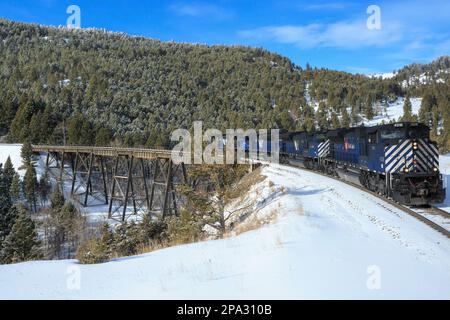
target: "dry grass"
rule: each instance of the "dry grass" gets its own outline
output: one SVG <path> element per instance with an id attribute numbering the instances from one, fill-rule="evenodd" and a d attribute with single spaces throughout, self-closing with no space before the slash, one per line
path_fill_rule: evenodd
<path id="1" fill-rule="evenodd" d="M 204 239 L 198 239 L 195 241 L 186 241 L 188 242 L 178 240 L 174 240 L 170 241 L 166 240 L 162 241 L 155 241 L 145 245 L 141 245 L 138 247 L 135 255 L 138 255 L 153 252 L 158 250 L 185 244 L 200 242 L 206 240 L 206 238 Z M 111 257 L 111 259 L 119 258 L 124 256 L 119 256 L 116 252 L 112 252 Z"/>
<path id="2" fill-rule="evenodd" d="M 279 214 L 279 209 L 275 209 L 271 211 L 269 215 L 267 215 L 263 218 L 259 218 L 255 216 L 253 216 L 245 220 L 245 222 L 237 224 L 232 230 L 227 232 L 225 235 L 226 237 L 238 235 L 249 231 L 255 230 L 266 224 L 267 224 L 271 223 L 275 221 Z"/>
<path id="3" fill-rule="evenodd" d="M 230 192 L 229 195 L 230 199 L 236 199 L 242 197 L 242 196 L 247 194 L 251 188 L 253 186 L 265 180 L 266 178 L 267 177 L 261 174 L 262 167 L 260 167 L 253 171 L 254 172 L 249 173 L 242 178 L 233 188 Z"/>
<path id="4" fill-rule="evenodd" d="M 150 253 L 151 252 L 158 250 L 163 249 L 180 244 L 182 243 L 171 243 L 168 241 L 159 241 L 157 242 L 153 242 L 149 244 L 142 246 L 141 245 L 138 249 L 138 254 Z"/>

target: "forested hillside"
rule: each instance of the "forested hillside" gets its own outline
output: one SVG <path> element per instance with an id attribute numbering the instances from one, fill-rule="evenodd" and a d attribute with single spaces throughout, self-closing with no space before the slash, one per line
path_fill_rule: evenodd
<path id="1" fill-rule="evenodd" d="M 375 114 L 374 104 L 395 100 L 399 96 L 411 95 L 423 96 L 425 105 L 419 117 L 434 127 L 437 135 L 439 128 L 449 131 L 449 82 L 448 73 L 440 74 L 429 81 L 415 85 L 405 85 L 405 81 L 416 75 L 425 72 L 448 70 L 448 56 L 440 59 L 437 66 L 430 69 L 413 66 L 400 70 L 393 79 L 370 78 L 366 76 L 309 67 L 302 69 L 294 65 L 289 59 L 263 49 L 238 46 L 211 46 L 173 43 L 91 29 L 73 30 L 12 22 L 0 18 L 0 136 L 9 141 L 22 142 L 30 138 L 32 142 L 105 145 L 116 144 L 132 146 L 166 146 L 171 130 L 181 127 L 189 128 L 193 120 L 204 120 L 204 127 L 229 128 L 277 128 L 289 130 L 313 130 L 320 127 L 344 127 L 357 124 L 360 114 L 370 120 Z M 444 145 L 448 138 L 441 135 L 440 139 Z"/>

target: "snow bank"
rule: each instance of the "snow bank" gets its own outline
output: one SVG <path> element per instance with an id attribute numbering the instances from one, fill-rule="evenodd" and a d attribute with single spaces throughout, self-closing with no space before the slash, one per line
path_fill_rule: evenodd
<path id="1" fill-rule="evenodd" d="M 421 222 L 371 195 L 332 179 L 297 169 L 274 165 L 261 170 L 267 179 L 261 182 L 257 212 L 262 216 L 269 216 L 276 210 L 277 220 L 258 229 L 220 240 L 183 245 L 96 265 L 80 265 L 74 260 L 42 261 L 0 266 L 0 299 L 22 298 L 32 299 L 55 298 L 79 299 L 84 298 L 191 299 L 201 298 L 210 299 L 232 298 L 253 299 L 306 298 L 421 299 L 450 299 L 450 242 L 443 236 Z M 280 191 L 275 197 L 263 193 L 271 186 Z"/>

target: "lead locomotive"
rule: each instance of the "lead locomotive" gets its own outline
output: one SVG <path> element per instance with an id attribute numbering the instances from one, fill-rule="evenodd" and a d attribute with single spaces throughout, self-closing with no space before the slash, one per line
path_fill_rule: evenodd
<path id="1" fill-rule="evenodd" d="M 442 202 L 445 196 L 441 174 L 439 172 L 439 156 L 436 142 L 430 140 L 430 130 L 425 124 L 402 122 L 371 127 L 359 127 L 312 133 L 298 132 L 282 134 L 280 138 L 280 156 L 283 161 L 313 170 L 318 170 L 328 174 L 337 176 L 389 197 L 403 204 L 415 206 L 427 205 Z"/>

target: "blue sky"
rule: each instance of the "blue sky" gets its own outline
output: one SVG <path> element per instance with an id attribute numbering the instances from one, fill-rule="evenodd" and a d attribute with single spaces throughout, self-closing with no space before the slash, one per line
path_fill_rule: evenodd
<path id="1" fill-rule="evenodd" d="M 65 13 L 68 6 L 74 4 L 81 8 L 81 28 L 93 27 L 145 36 L 158 39 L 211 44 L 239 44 L 265 48 L 289 57 L 294 63 L 303 66 L 308 62 L 314 66 L 363 73 L 389 72 L 412 62 L 429 62 L 439 56 L 450 54 L 450 1 L 446 0 L 334 1 L 311 0 L 307 1 L 270 0 L 166 1 L 111 0 L 105 1 L 83 0 L 79 1 L 53 0 L 0 0 L 0 17 L 18 21 L 39 23 L 47 25 L 65 25 L 69 14 Z M 377 5 L 381 11 L 381 30 L 369 30 L 365 24 L 370 15 L 366 12 L 369 5 Z"/>

